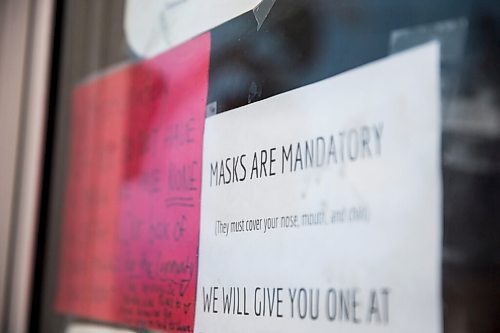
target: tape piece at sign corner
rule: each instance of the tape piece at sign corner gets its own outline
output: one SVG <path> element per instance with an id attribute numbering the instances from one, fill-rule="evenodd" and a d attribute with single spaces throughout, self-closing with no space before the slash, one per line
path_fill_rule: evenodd
<path id="1" fill-rule="evenodd" d="M 274 5 L 276 1 L 277 0 L 262 0 L 253 10 L 254 16 L 257 22 L 257 31 L 259 31 L 271 10 Z"/>

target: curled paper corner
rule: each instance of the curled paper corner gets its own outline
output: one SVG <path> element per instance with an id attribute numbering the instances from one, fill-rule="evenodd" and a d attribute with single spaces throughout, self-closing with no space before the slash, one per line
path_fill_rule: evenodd
<path id="1" fill-rule="evenodd" d="M 257 31 L 259 31 L 271 10 L 274 5 L 276 1 L 277 0 L 262 0 L 253 10 L 254 15 L 257 22 Z"/>

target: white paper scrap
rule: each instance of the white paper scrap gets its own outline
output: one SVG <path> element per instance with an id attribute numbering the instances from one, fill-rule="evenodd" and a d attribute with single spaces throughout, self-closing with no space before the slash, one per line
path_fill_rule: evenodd
<path id="1" fill-rule="evenodd" d="M 127 0 L 125 16 L 125 33 L 129 45 L 135 53 L 144 58 L 149 58 L 180 44 L 233 18 L 247 11 L 251 10 L 261 1 L 259 0 L 150 0 Z"/>

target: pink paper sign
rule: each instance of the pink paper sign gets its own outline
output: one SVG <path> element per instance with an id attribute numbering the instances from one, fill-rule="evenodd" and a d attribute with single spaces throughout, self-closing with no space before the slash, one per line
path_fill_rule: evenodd
<path id="1" fill-rule="evenodd" d="M 65 197 L 61 241 L 59 276 L 56 307 L 60 312 L 106 322 L 171 331 L 193 331 L 195 304 L 200 212 L 202 143 L 208 85 L 208 76 L 211 34 L 207 33 L 151 60 L 134 65 L 78 87 L 74 93 L 66 193 Z"/>

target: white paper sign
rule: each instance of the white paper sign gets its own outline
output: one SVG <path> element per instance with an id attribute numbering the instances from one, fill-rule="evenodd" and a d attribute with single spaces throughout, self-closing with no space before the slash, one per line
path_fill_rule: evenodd
<path id="1" fill-rule="evenodd" d="M 252 10 L 261 0 L 145 0 L 127 0 L 125 18 L 125 33 L 129 45 L 135 53 L 144 58 L 149 58 L 190 39 L 223 23 L 247 11 Z"/>
<path id="2" fill-rule="evenodd" d="M 311 85 L 207 119 L 204 140 L 200 249 L 195 328 L 195 333 L 231 332 L 439 332 L 441 328 L 440 299 L 441 209 L 440 146 L 440 123 L 438 73 L 439 53 L 437 43 L 431 43 Z"/>

